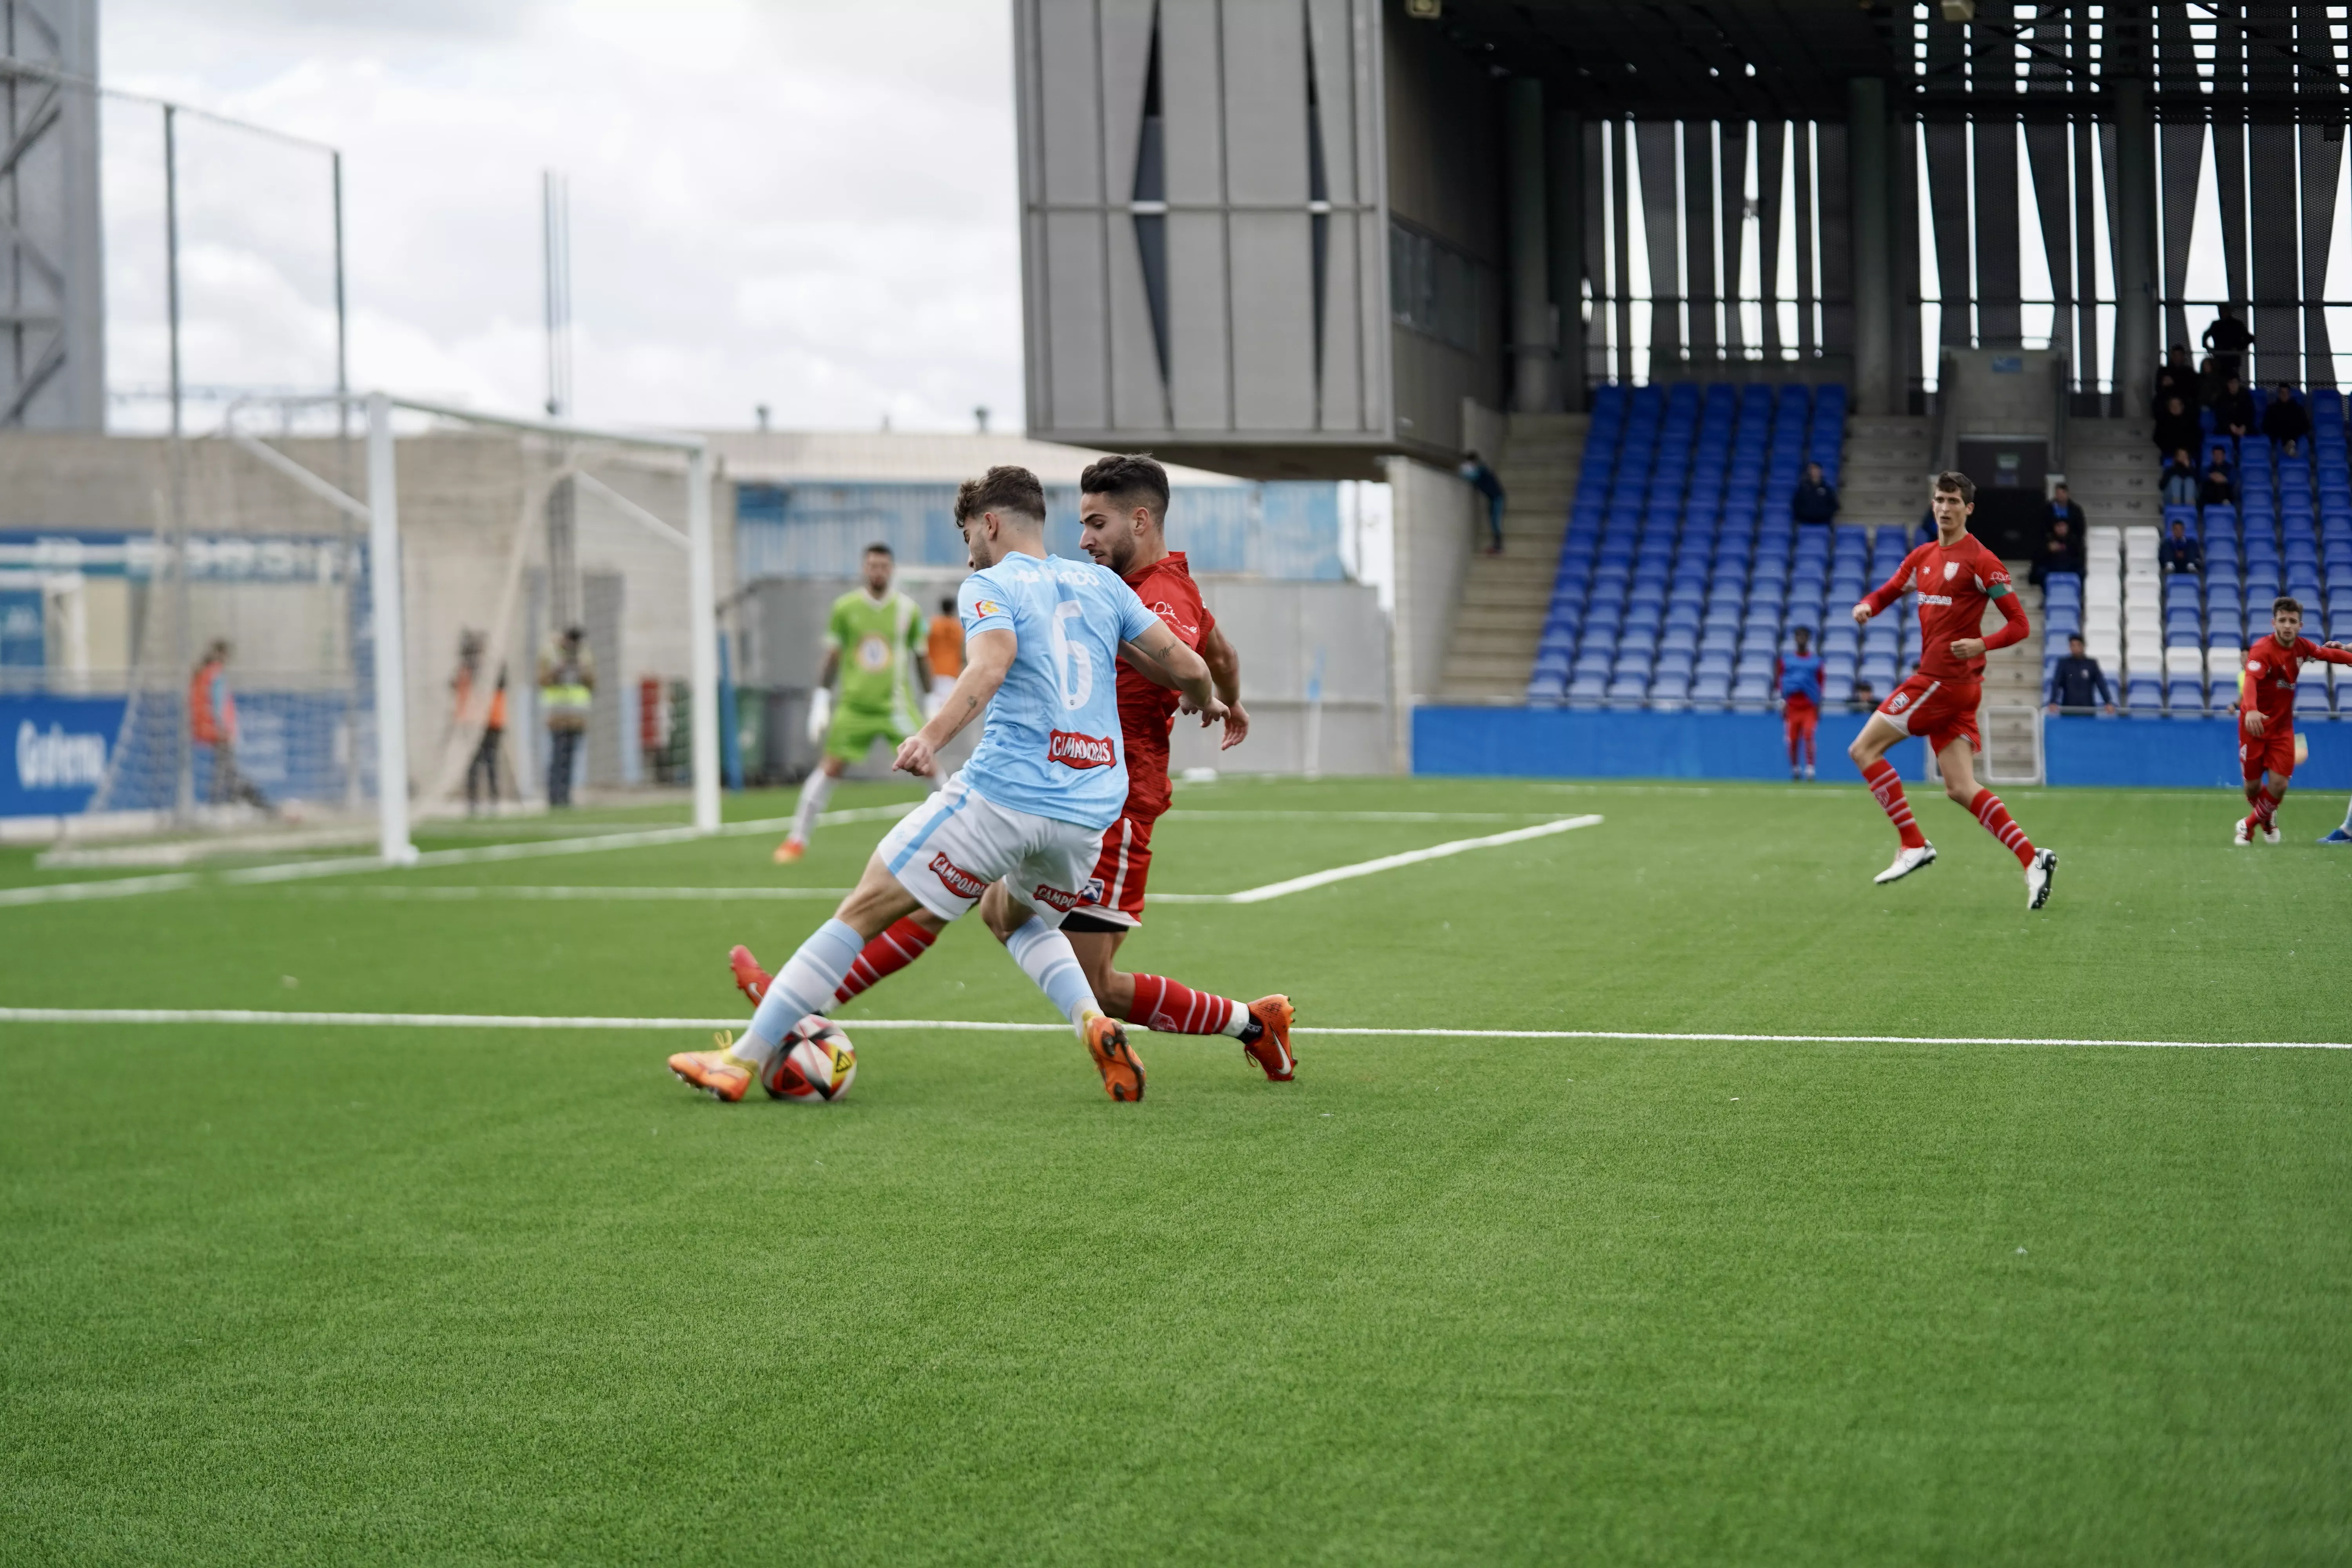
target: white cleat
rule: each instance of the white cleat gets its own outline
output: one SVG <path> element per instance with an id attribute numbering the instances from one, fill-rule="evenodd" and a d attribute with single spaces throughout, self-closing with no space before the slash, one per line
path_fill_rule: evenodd
<path id="1" fill-rule="evenodd" d="M 2271 845 L 2277 845 L 2283 842 L 2283 834 L 2274 825 L 2263 828 L 2262 835 L 2264 843 Z"/>
<path id="2" fill-rule="evenodd" d="M 1874 877 L 1874 883 L 1885 884 L 1894 882 L 1931 863 L 1937 858 L 1937 852 L 1932 843 L 1925 843 L 1919 848 L 1902 848 L 1888 868 Z"/>
<path id="3" fill-rule="evenodd" d="M 2250 819 L 2242 818 L 2235 824 L 2231 841 L 2234 847 L 2246 847 L 2252 843 Z"/>
<path id="4" fill-rule="evenodd" d="M 2029 897 L 2029 910 L 2039 910 L 2046 904 L 2050 896 L 2059 858 L 2053 850 L 2044 848 L 2037 851 L 2031 865 L 2025 868 L 2024 876 Z"/>

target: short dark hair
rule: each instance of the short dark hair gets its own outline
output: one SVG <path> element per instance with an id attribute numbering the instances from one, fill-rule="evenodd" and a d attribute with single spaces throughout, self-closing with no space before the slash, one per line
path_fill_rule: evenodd
<path id="1" fill-rule="evenodd" d="M 1164 524 L 1170 496 L 1170 489 L 1165 468 L 1148 453 L 1107 456 L 1088 465 L 1080 477 L 1081 494 L 1097 494 L 1114 498 L 1124 506 L 1142 505 L 1150 509 L 1155 520 Z"/>
<path id="2" fill-rule="evenodd" d="M 2291 613 L 2300 617 L 2305 612 L 2299 601 L 2290 596 L 2283 595 L 2274 600 L 2272 612 L 2273 616 Z"/>
<path id="3" fill-rule="evenodd" d="M 1973 504 L 1976 489 L 1975 482 L 1959 470 L 1946 470 L 1937 475 L 1932 487 L 1934 491 L 1956 493 L 1967 503 Z"/>
<path id="4" fill-rule="evenodd" d="M 867 555 L 877 553 L 895 559 L 891 546 L 886 542 L 870 542 L 865 549 L 864 553 Z"/>
<path id="5" fill-rule="evenodd" d="M 2069 634 L 2067 639 L 2070 644 L 2078 644 L 2086 642 L 2084 636 L 2080 631 Z"/>
<path id="6" fill-rule="evenodd" d="M 979 479 L 966 480 L 959 487 L 955 516 L 960 523 L 989 511 L 1009 512 L 1025 516 L 1042 524 L 1047 513 L 1043 484 L 1031 470 L 1013 465 L 993 465 Z"/>
<path id="7" fill-rule="evenodd" d="M 952 614 L 956 613 L 957 600 L 956 595 L 943 595 L 940 602 L 942 614 Z"/>

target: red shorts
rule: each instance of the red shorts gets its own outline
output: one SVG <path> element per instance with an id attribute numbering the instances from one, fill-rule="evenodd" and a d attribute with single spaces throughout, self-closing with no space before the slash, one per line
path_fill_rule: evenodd
<path id="1" fill-rule="evenodd" d="M 1875 712 L 1910 734 L 1924 737 L 1937 755 L 1955 740 L 1966 738 L 1973 752 L 1983 750 L 1976 719 L 1981 689 L 1979 681 L 1938 679 L 1916 671 L 1885 700 Z"/>
<path id="2" fill-rule="evenodd" d="M 2291 775 L 2295 766 L 2294 729 L 2290 717 L 2266 717 L 2264 735 L 2258 738 L 2248 734 L 2241 718 L 2239 749 L 2244 779 L 2250 783 L 2259 782 L 2266 771 L 2282 778 Z"/>
<path id="3" fill-rule="evenodd" d="M 1140 924 L 1150 858 L 1150 835 L 1157 817 L 1124 815 L 1103 832 L 1100 853 L 1088 890 L 1089 900 L 1076 911 L 1110 923 L 1131 927 Z"/>
<path id="4" fill-rule="evenodd" d="M 1784 697 L 1783 713 L 1786 734 L 1790 742 L 1813 735 L 1818 726 L 1819 710 L 1810 698 L 1797 692 Z"/>

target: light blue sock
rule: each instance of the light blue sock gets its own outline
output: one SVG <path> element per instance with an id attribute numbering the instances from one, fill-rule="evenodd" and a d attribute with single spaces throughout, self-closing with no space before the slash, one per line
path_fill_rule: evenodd
<path id="1" fill-rule="evenodd" d="M 828 1012 L 840 984 L 864 947 L 864 939 L 851 927 L 837 919 L 829 920 L 803 943 L 772 980 L 753 1016 L 747 1037 L 736 1047 L 738 1054 L 751 1059 L 765 1059 L 780 1048 L 782 1037 L 803 1016 Z"/>
<path id="2" fill-rule="evenodd" d="M 1086 1012 L 1101 1010 L 1066 936 L 1034 915 L 1012 933 L 1006 943 L 1007 950 L 1026 973 L 1069 1021 L 1076 1025 Z"/>

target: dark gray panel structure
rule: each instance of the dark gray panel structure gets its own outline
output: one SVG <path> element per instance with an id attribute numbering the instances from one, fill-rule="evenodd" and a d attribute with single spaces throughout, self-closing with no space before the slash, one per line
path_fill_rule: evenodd
<path id="1" fill-rule="evenodd" d="M 0 428 L 102 431 L 106 411 L 103 240 L 100 224 L 98 108 L 95 95 L 50 80 L 0 69 Z M 0 55 L 88 80 L 99 74 L 96 0 L 0 0 Z"/>

